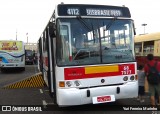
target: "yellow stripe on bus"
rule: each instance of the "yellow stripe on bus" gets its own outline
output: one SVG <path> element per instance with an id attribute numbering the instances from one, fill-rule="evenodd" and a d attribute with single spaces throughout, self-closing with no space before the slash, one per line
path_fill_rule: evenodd
<path id="1" fill-rule="evenodd" d="M 119 70 L 118 65 L 115 65 L 111 66 L 101 66 L 89 67 L 85 67 L 85 74 L 99 73 L 113 72 L 118 72 Z"/>

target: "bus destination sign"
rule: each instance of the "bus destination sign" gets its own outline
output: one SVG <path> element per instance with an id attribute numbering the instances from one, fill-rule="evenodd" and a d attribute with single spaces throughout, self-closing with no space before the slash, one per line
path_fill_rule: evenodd
<path id="1" fill-rule="evenodd" d="M 86 9 L 86 15 L 89 16 L 111 16 L 115 17 L 116 16 L 117 17 L 118 15 L 118 17 L 122 15 L 122 14 L 121 10 L 111 10 L 97 9 Z M 80 11 L 79 8 L 68 8 L 67 10 L 67 14 L 70 15 L 75 15 L 73 16 L 80 15 Z"/>
<path id="2" fill-rule="evenodd" d="M 93 15 L 98 16 L 121 16 L 122 14 L 123 13 L 119 10 L 110 10 L 96 9 L 86 9 L 87 16 L 88 15 L 95 16 Z"/>
<path id="3" fill-rule="evenodd" d="M 61 16 L 96 16 L 111 17 L 131 17 L 130 14 L 129 9 L 126 7 L 109 6 L 97 5 L 72 5 L 62 4 L 64 5 L 59 5 L 58 8 L 58 15 Z"/>

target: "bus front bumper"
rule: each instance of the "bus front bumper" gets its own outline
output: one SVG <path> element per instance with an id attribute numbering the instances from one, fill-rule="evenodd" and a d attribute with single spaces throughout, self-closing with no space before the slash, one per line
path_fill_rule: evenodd
<path id="1" fill-rule="evenodd" d="M 57 100 L 58 105 L 63 107 L 67 106 L 78 105 L 89 104 L 93 103 L 93 99 L 91 98 L 99 96 L 104 96 L 111 95 L 115 97 L 115 100 L 120 99 L 133 98 L 138 96 L 138 82 L 136 81 L 133 82 L 129 82 L 122 85 L 110 86 L 97 87 L 93 88 L 79 89 L 75 88 L 65 89 L 58 89 L 58 93 Z M 89 97 L 88 98 L 87 93 L 88 89 L 90 93 Z M 117 93 L 117 88 L 119 88 L 119 93 Z"/>
<path id="2" fill-rule="evenodd" d="M 23 63 L 17 63 L 19 64 L 15 63 L 0 63 L 0 68 L 10 68 L 14 67 L 12 68 L 18 67 L 16 68 L 21 67 L 25 67 L 25 64 Z"/>

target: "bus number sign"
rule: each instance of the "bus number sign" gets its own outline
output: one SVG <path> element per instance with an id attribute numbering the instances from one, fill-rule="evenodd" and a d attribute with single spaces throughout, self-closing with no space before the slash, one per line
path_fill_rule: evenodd
<path id="1" fill-rule="evenodd" d="M 68 8 L 67 10 L 67 14 L 70 15 L 80 15 L 79 10 L 78 8 Z"/>
<path id="2" fill-rule="evenodd" d="M 128 75 L 132 73 L 132 70 L 130 70 L 129 66 L 123 66 L 123 70 L 121 71 L 122 75 Z"/>

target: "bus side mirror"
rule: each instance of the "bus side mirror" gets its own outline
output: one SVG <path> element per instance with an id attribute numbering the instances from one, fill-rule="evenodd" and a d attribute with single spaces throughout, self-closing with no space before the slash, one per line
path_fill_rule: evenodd
<path id="1" fill-rule="evenodd" d="M 55 27 L 55 23 L 51 22 L 49 22 L 49 34 L 51 38 L 54 38 L 56 36 L 56 32 L 54 31 L 56 31 Z"/>

